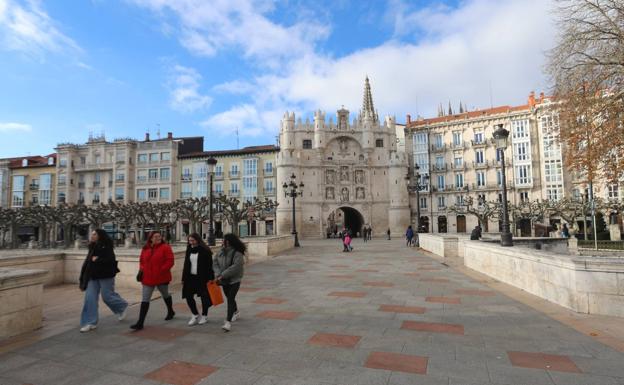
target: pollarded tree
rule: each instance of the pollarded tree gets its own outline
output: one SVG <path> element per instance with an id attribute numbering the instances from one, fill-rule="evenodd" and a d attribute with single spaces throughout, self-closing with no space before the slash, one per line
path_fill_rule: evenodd
<path id="1" fill-rule="evenodd" d="M 219 209 L 219 215 L 223 217 L 232 227 L 232 232 L 237 235 L 239 235 L 239 223 L 248 220 L 252 220 L 258 218 L 266 214 L 267 211 L 273 210 L 277 207 L 277 203 L 267 198 L 260 200 L 255 197 L 253 202 L 248 201 L 243 203 L 238 199 L 234 197 L 228 197 L 225 195 L 221 195 L 214 200 Z"/>
<path id="2" fill-rule="evenodd" d="M 98 228 L 102 228 L 105 223 L 109 222 L 113 219 L 113 215 L 112 207 L 108 204 L 100 203 L 100 204 L 89 206 L 85 206 L 83 205 L 79 206 L 81 210 L 85 220 L 93 229 Z"/>
<path id="3" fill-rule="evenodd" d="M 83 209 L 77 205 L 69 205 L 65 203 L 62 203 L 53 208 L 53 209 L 50 213 L 50 217 L 52 221 L 59 225 L 62 233 L 65 247 L 69 247 L 72 241 L 75 237 L 76 226 L 83 224 L 84 220 Z"/>
<path id="4" fill-rule="evenodd" d="M 179 218 L 187 219 L 189 222 L 189 229 L 190 233 L 199 233 L 201 230 L 201 225 L 205 220 L 209 219 L 209 199 L 204 197 L 200 198 L 192 198 L 176 201 Z"/>
<path id="5" fill-rule="evenodd" d="M 39 228 L 40 237 L 39 242 L 42 247 L 47 247 L 49 243 L 50 232 L 54 223 L 53 220 L 53 213 L 54 209 L 52 207 L 45 205 L 37 205 L 25 208 L 24 209 L 24 224 L 27 223 Z"/>
<path id="6" fill-rule="evenodd" d="M 477 218 L 479 224 L 487 233 L 488 229 L 488 224 L 489 220 L 499 220 L 500 214 L 500 203 L 492 201 L 478 200 L 476 203 L 472 196 L 469 196 L 463 200 L 463 204 L 459 205 L 453 205 L 446 210 L 457 214 L 458 215 L 471 215 Z"/>

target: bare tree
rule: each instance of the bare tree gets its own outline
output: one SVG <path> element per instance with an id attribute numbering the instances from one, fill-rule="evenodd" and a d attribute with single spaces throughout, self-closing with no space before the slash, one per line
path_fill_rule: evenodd
<path id="1" fill-rule="evenodd" d="M 189 233 L 201 232 L 201 223 L 208 219 L 209 211 L 208 213 L 209 203 L 209 199 L 204 197 L 200 198 L 193 198 L 177 201 L 177 211 L 180 218 L 188 219 L 189 223 Z"/>
<path id="2" fill-rule="evenodd" d="M 500 216 L 501 206 L 499 202 L 491 202 L 483 200 L 478 200 L 475 205 L 474 197 L 468 196 L 464 201 L 462 205 L 454 205 L 448 208 L 448 211 L 461 215 L 471 215 L 476 217 L 480 226 L 487 232 L 488 230 L 488 223 L 490 219 L 494 220 L 498 220 Z"/>
<path id="3" fill-rule="evenodd" d="M 214 200 L 219 209 L 219 214 L 225 218 L 232 227 L 232 232 L 237 235 L 239 235 L 239 223 L 248 220 L 260 218 L 273 210 L 277 207 L 277 203 L 267 198 L 264 200 L 260 200 L 255 197 L 253 202 L 248 201 L 243 203 L 238 199 L 234 197 L 228 197 L 225 195 L 221 195 Z"/>

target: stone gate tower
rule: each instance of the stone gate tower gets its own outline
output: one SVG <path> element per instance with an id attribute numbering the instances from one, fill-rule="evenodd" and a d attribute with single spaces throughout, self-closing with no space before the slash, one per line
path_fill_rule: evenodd
<path id="1" fill-rule="evenodd" d="M 317 238 L 324 237 L 335 228 L 349 227 L 354 234 L 361 231 L 362 225 L 372 226 L 374 236 L 380 236 L 390 229 L 393 234 L 402 234 L 411 221 L 406 180 L 408 165 L 405 153 L 397 151 L 394 117 L 386 116 L 382 125 L 374 106 L 368 76 L 365 81 L 362 109 L 357 118 L 350 121 L 350 113 L 344 107 L 337 111 L 335 123 L 332 117 L 327 122 L 325 113 L 319 110 L 314 113 L 314 122 L 296 120 L 294 112 L 286 112 L 281 122 L 280 135 L 280 151 L 277 157 L 277 182 L 278 190 L 277 229 L 279 234 L 288 234 L 292 227 L 292 199 L 284 197 L 281 185 L 289 181 L 292 174 L 296 175 L 297 181 L 305 184 L 302 197 L 297 198 L 295 215 L 297 228 L 301 238 Z"/>

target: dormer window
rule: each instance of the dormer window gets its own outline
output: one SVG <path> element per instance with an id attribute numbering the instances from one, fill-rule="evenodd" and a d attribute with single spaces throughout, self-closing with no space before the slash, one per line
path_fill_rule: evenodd
<path id="1" fill-rule="evenodd" d="M 53 157 L 49 157 L 48 160 L 48 165 L 53 165 L 54 163 L 54 159 Z"/>
<path id="2" fill-rule="evenodd" d="M 22 162 L 22 167 L 27 167 L 28 165 L 28 159 L 23 159 Z"/>

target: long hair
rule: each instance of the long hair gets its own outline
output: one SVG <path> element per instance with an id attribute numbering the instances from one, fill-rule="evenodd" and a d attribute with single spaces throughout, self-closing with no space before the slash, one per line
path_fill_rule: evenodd
<path id="1" fill-rule="evenodd" d="M 229 247 L 230 247 L 243 254 L 246 252 L 246 247 L 242 241 L 236 235 L 232 233 L 228 233 L 223 236 L 224 241 L 226 241 Z"/>
<path id="2" fill-rule="evenodd" d="M 97 234 L 98 236 L 98 240 L 95 244 L 91 244 L 90 247 L 94 247 L 97 246 L 101 247 L 110 248 L 112 249 L 114 246 L 113 241 L 106 231 L 102 229 L 99 228 L 94 230 Z"/>
<path id="3" fill-rule="evenodd" d="M 152 247 L 152 239 L 155 234 L 160 234 L 162 238 L 162 234 L 160 231 L 154 230 L 156 231 L 151 231 L 148 235 L 147 240 L 143 247 L 143 249 L 148 249 Z M 163 237 L 161 243 L 166 243 L 165 239 Z"/>
<path id="4" fill-rule="evenodd" d="M 188 241 L 188 238 L 192 238 L 196 240 L 198 243 L 198 247 L 202 248 L 208 251 L 209 254 L 212 255 L 212 253 L 209 246 L 207 245 L 199 234 L 195 232 L 191 234 L 187 237 L 187 241 Z M 189 243 L 187 242 L 187 248 L 187 252 L 189 251 L 191 247 Z"/>

